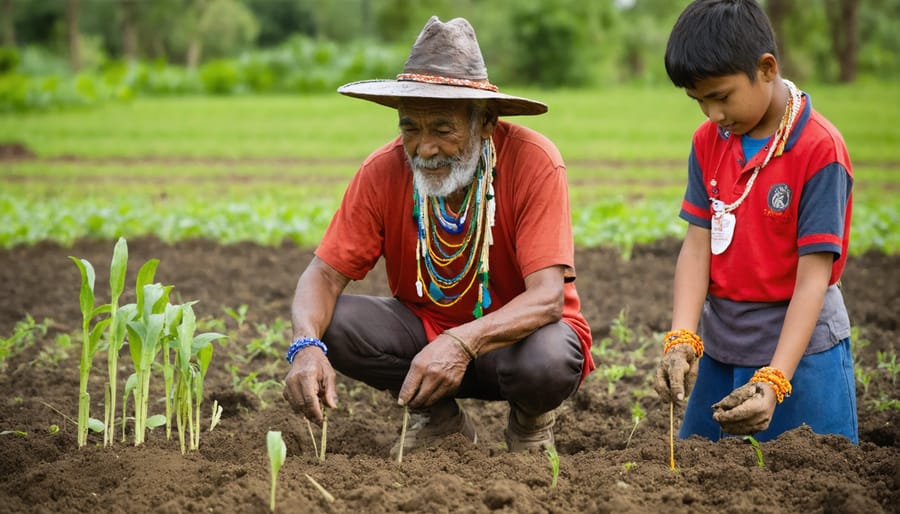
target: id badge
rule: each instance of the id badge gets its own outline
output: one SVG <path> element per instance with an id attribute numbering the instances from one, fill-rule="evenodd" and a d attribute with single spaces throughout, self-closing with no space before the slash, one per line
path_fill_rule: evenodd
<path id="1" fill-rule="evenodd" d="M 733 213 L 716 213 L 712 218 L 711 223 L 711 251 L 713 255 L 718 255 L 724 252 L 729 246 L 732 240 L 734 232 L 736 219 Z"/>

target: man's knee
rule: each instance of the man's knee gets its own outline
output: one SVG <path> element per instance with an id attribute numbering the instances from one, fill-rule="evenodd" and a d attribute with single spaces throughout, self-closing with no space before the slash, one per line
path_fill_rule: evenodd
<path id="1" fill-rule="evenodd" d="M 501 373 L 505 396 L 528 414 L 536 415 L 554 409 L 575 392 L 580 384 L 583 361 L 583 356 L 578 338 L 574 331 L 563 322 L 544 327 L 521 342 L 521 347 L 514 350 L 515 357 Z"/>

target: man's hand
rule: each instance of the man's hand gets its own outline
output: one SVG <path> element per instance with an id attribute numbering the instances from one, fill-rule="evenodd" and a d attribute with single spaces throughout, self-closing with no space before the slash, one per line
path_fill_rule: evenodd
<path id="1" fill-rule="evenodd" d="M 459 345 L 450 336 L 442 334 L 425 346 L 412 361 L 409 371 L 398 395 L 398 403 L 413 408 L 419 408 L 431 405 L 440 399 L 457 391 L 470 361 L 469 357 Z"/>
<path id="2" fill-rule="evenodd" d="M 285 385 L 283 396 L 291 406 L 295 413 L 302 414 L 308 419 L 320 425 L 324 419 L 320 399 L 324 400 L 324 405 L 330 408 L 335 408 L 337 404 L 335 381 L 335 373 L 330 363 L 321 350 L 316 347 L 306 347 L 295 355 L 291 369 L 285 377 Z"/>
<path id="3" fill-rule="evenodd" d="M 667 403 L 676 402 L 682 402 L 686 396 L 690 394 L 697 377 L 699 362 L 695 351 L 689 344 L 677 344 L 664 354 L 657 368 L 654 388 L 662 400 Z"/>
<path id="4" fill-rule="evenodd" d="M 769 426 L 776 403 L 775 391 L 767 383 L 753 382 L 744 385 L 736 389 L 722 400 L 712 406 L 714 420 L 719 423 L 725 432 L 734 435 L 750 435 L 765 430 Z"/>

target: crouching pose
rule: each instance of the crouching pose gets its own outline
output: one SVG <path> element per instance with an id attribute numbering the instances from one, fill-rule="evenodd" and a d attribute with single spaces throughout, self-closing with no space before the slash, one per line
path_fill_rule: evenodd
<path id="1" fill-rule="evenodd" d="M 511 452 L 554 445 L 554 409 L 573 394 L 594 365 L 590 355 L 591 337 L 575 288 L 574 251 L 565 166 L 557 148 L 544 136 L 498 117 L 543 114 L 548 108 L 540 102 L 501 93 L 490 83 L 474 31 L 464 18 L 443 23 L 433 16 L 421 32 L 397 80 L 360 81 L 342 86 L 338 92 L 397 109 L 400 135 L 372 153 L 358 169 L 311 262 L 298 281 L 292 306 L 293 342 L 286 356 L 291 365 L 283 395 L 296 412 L 321 423 L 323 406 L 336 407 L 335 371 L 396 395 L 399 404 L 410 407 L 411 419 L 404 448 L 410 451 L 457 432 L 477 443 L 476 426 L 457 401 L 458 397 L 509 402 L 509 416 L 504 438 Z M 363 279 L 383 256 L 391 298 L 342 294 L 349 281 Z"/>

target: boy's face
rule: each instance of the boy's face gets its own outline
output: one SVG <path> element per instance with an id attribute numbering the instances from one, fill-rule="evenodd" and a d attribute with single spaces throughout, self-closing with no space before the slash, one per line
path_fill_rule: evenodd
<path id="1" fill-rule="evenodd" d="M 740 73 L 697 80 L 693 89 L 686 89 L 687 95 L 696 101 L 705 115 L 723 129 L 737 135 L 747 134 L 752 137 L 761 138 L 774 134 L 784 110 L 783 104 L 780 108 L 773 104 L 774 82 L 765 71 L 758 69 L 755 81 L 751 82 L 746 74 Z"/>

